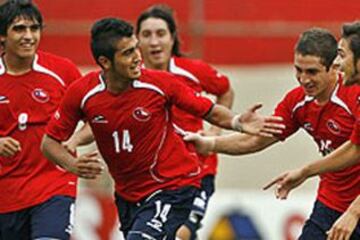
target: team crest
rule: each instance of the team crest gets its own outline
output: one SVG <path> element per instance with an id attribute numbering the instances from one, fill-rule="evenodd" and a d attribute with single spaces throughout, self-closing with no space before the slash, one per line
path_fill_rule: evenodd
<path id="1" fill-rule="evenodd" d="M 8 98 L 5 96 L 0 96 L 0 104 L 6 104 L 10 102 Z"/>
<path id="2" fill-rule="evenodd" d="M 337 124 L 334 120 L 330 119 L 329 119 L 326 124 L 328 129 L 329 129 L 329 131 L 336 135 L 340 134 L 341 130 L 338 124 L 338 122 Z"/>
<path id="3" fill-rule="evenodd" d="M 142 107 L 137 107 L 133 112 L 133 114 L 132 114 L 135 119 L 141 122 L 145 122 L 149 120 L 150 120 L 151 116 L 151 113 L 146 109 Z"/>
<path id="4" fill-rule="evenodd" d="M 45 103 L 49 101 L 50 98 L 48 93 L 44 90 L 40 88 L 37 88 L 33 90 L 32 95 L 33 99 L 34 99 L 39 102 L 41 103 Z"/>

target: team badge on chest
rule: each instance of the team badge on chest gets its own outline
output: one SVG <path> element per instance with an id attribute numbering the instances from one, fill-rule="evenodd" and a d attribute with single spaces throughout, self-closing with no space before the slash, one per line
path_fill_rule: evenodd
<path id="1" fill-rule="evenodd" d="M 341 130 L 341 129 L 338 123 L 336 123 L 333 119 L 329 119 L 326 124 L 328 129 L 329 129 L 329 131 L 336 135 L 340 134 Z"/>
<path id="2" fill-rule="evenodd" d="M 149 120 L 150 120 L 151 116 L 151 112 L 148 110 L 142 107 L 137 107 L 133 112 L 132 114 L 135 119 L 141 122 L 145 122 Z"/>
<path id="3" fill-rule="evenodd" d="M 32 95 L 33 99 L 37 101 L 37 102 L 44 103 L 48 102 L 50 98 L 49 94 L 44 90 L 40 88 L 37 88 L 32 91 Z"/>

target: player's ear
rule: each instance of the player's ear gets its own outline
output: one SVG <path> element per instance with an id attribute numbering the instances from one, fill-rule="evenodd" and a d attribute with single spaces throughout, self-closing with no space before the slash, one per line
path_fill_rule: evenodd
<path id="1" fill-rule="evenodd" d="M 107 57 L 103 56 L 99 56 L 98 61 L 98 62 L 100 65 L 104 70 L 108 70 L 110 69 L 112 65 L 110 60 Z"/>
<path id="2" fill-rule="evenodd" d="M 0 35 L 0 47 L 3 46 L 3 45 L 5 42 L 6 37 L 2 35 Z"/>

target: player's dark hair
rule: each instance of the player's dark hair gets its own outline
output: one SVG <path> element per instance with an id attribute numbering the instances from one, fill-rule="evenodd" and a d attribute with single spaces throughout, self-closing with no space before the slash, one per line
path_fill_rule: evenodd
<path id="1" fill-rule="evenodd" d="M 42 29 L 43 25 L 43 18 L 40 11 L 34 3 L 33 4 L 31 0 L 8 0 L 0 6 L 0 35 L 5 36 L 6 36 L 8 28 L 13 22 L 18 17 L 30 20 L 37 22 L 40 26 Z"/>
<path id="2" fill-rule="evenodd" d="M 342 35 L 341 37 L 347 40 L 349 44 L 350 50 L 352 51 L 354 58 L 354 65 L 356 66 L 357 61 L 360 59 L 360 21 L 354 21 L 356 22 L 349 23 L 345 23 L 342 27 Z"/>
<path id="3" fill-rule="evenodd" d="M 182 56 L 183 54 L 181 53 L 180 46 L 180 41 L 178 36 L 177 29 L 176 21 L 173 14 L 173 11 L 169 6 L 161 4 L 157 4 L 159 5 L 154 5 L 147 9 L 143 12 L 140 15 L 137 20 L 136 27 L 136 33 L 139 34 L 142 22 L 148 19 L 149 18 L 156 18 L 161 19 L 165 21 L 170 32 L 174 40 L 174 44 L 172 50 L 172 55 L 178 56 Z"/>
<path id="4" fill-rule="evenodd" d="M 310 55 L 319 57 L 322 64 L 329 70 L 333 62 L 337 55 L 337 42 L 335 38 L 332 33 L 325 29 L 319 28 L 312 28 L 302 33 L 295 47 L 295 52 L 304 56 Z"/>
<path id="5" fill-rule="evenodd" d="M 98 20 L 92 27 L 91 32 L 91 48 L 93 56 L 96 62 L 100 65 L 98 59 L 101 55 L 113 61 L 116 50 L 116 43 L 121 39 L 125 37 L 130 38 L 133 34 L 133 27 L 129 23 L 117 18 L 106 18 Z"/>

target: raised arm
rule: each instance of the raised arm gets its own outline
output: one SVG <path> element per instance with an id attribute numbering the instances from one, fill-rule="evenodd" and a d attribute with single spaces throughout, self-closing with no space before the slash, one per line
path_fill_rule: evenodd
<path id="1" fill-rule="evenodd" d="M 220 105 L 215 104 L 213 108 L 205 118 L 209 123 L 216 125 L 223 128 L 230 129 L 245 133 L 267 137 L 271 137 L 276 134 L 281 134 L 285 126 L 281 124 L 282 118 L 275 116 L 262 116 L 255 111 L 262 107 L 262 104 L 256 104 L 249 108 L 244 113 L 233 116 L 233 113 L 228 109 Z"/>
<path id="2" fill-rule="evenodd" d="M 264 187 L 265 190 L 275 184 L 277 185 L 276 192 L 276 196 L 281 199 L 286 199 L 290 191 L 295 188 L 301 184 L 307 179 L 313 176 L 328 172 L 341 170 L 345 168 L 353 165 L 359 162 L 360 150 L 360 146 L 356 145 L 349 141 L 348 141 L 342 145 L 331 153 L 323 158 L 316 161 L 311 162 L 300 168 L 286 172 L 281 174 L 275 178 Z"/>

